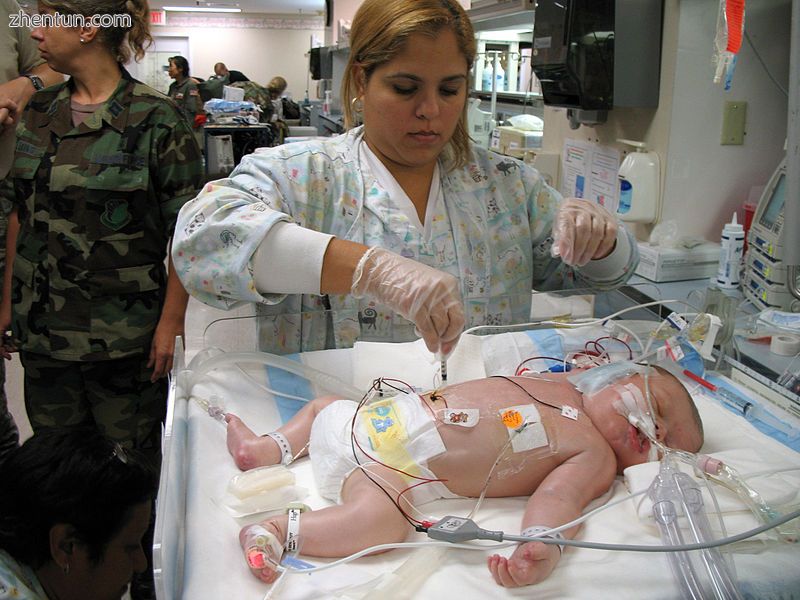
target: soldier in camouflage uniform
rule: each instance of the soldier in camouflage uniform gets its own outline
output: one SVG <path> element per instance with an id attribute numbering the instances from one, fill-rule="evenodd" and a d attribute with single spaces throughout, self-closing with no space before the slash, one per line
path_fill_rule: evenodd
<path id="1" fill-rule="evenodd" d="M 75 78 L 35 94 L 17 131 L 16 156 L 11 170 L 16 205 L 10 219 L 9 238 L 16 238 L 11 295 L 13 304 L 12 327 L 25 369 L 25 403 L 34 432 L 45 426 L 95 423 L 104 433 L 124 446 L 140 448 L 157 461 L 160 448 L 160 430 L 166 407 L 166 380 L 176 333 L 182 334 L 187 295 L 176 278 L 166 271 L 165 258 L 179 208 L 201 187 L 201 154 L 188 125 L 167 97 L 132 79 L 114 57 L 119 80 L 108 98 L 102 104 L 83 106 L 84 120 L 75 126 L 77 95 L 85 84 Z M 67 57 L 48 56 L 54 69 L 67 71 Z M 99 35 L 87 40 L 83 31 L 76 53 L 89 44 L 102 43 Z M 33 36 L 47 49 L 49 32 L 36 29 Z"/>
<path id="2" fill-rule="evenodd" d="M 169 57 L 169 76 L 175 79 L 169 87 L 167 95 L 173 99 L 189 124 L 194 128 L 196 115 L 204 115 L 202 103 L 199 92 L 197 83 L 189 76 L 189 68 L 188 61 L 182 56 Z"/>
<path id="3" fill-rule="evenodd" d="M 188 295 L 165 262 L 178 210 L 202 185 L 202 158 L 189 125 L 169 98 L 132 79 L 123 67 L 133 51 L 139 60 L 150 37 L 148 0 L 38 0 L 43 14 L 130 14 L 132 27 L 38 27 L 31 34 L 51 68 L 71 76 L 68 82 L 37 92 L 30 102 L 17 131 L 16 153 L 12 171 L 15 209 L 9 220 L 9 265 L 13 265 L 13 275 L 5 277 L 4 288 L 10 290 L 14 313 L 3 298 L 0 325 L 11 321 L 25 371 L 25 404 L 34 432 L 49 425 L 93 424 L 120 445 L 141 449 L 156 465 L 160 463 L 160 430 L 166 411 L 167 382 L 176 336 L 182 334 Z M 152 569 L 133 579 L 130 595 L 135 600 L 155 598 Z"/>

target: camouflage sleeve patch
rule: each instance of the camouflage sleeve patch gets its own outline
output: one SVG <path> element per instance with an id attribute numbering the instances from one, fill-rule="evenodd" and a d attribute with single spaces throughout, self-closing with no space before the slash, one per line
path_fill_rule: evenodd
<path id="1" fill-rule="evenodd" d="M 14 196 L 12 179 L 9 177 L 0 180 L 0 217 L 6 218 L 12 213 L 14 206 Z"/>
<path id="2" fill-rule="evenodd" d="M 158 117 L 157 146 L 151 171 L 158 173 L 158 199 L 162 218 L 171 236 L 180 208 L 198 193 L 203 183 L 203 170 L 201 153 L 195 137 L 184 120 L 172 106 L 161 112 Z"/>

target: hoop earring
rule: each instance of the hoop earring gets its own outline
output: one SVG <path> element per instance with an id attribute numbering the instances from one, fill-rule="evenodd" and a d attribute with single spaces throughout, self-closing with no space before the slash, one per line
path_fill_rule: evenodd
<path id="1" fill-rule="evenodd" d="M 354 97 L 351 101 L 351 108 L 354 113 L 359 114 L 363 113 L 363 103 L 362 99 L 358 97 Z"/>

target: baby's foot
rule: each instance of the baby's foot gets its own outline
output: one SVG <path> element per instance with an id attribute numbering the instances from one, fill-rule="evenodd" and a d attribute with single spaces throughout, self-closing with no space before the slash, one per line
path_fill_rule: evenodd
<path id="1" fill-rule="evenodd" d="M 258 436 L 244 424 L 242 420 L 232 413 L 228 413 L 224 416 L 227 423 L 227 447 L 237 467 L 243 470 L 247 470 L 262 466 L 278 464 L 281 458 L 281 453 L 276 443 L 271 438 Z"/>
<path id="2" fill-rule="evenodd" d="M 266 583 L 272 583 L 278 578 L 278 568 L 283 551 L 283 547 L 278 538 L 282 533 L 272 521 L 268 521 L 247 526 L 241 530 L 239 536 L 241 545 L 244 551 L 246 562 L 255 576 Z"/>

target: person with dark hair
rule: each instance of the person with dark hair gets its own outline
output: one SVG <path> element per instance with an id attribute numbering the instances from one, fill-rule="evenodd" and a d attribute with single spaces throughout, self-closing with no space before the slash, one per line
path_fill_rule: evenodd
<path id="1" fill-rule="evenodd" d="M 217 62 L 214 67 L 215 76 L 224 80 L 227 84 L 233 83 L 250 81 L 249 78 L 239 71 L 235 70 L 229 70 L 223 62 Z"/>
<path id="2" fill-rule="evenodd" d="M 196 81 L 190 75 L 190 68 L 187 59 L 181 56 L 174 56 L 169 58 L 168 75 L 174 79 L 169 88 L 167 95 L 175 101 L 184 117 L 193 128 L 199 127 L 202 123 L 198 125 L 195 120 L 199 115 L 204 116 L 202 102 Z"/>
<path id="3" fill-rule="evenodd" d="M 4 483 L 0 492 L 0 597 L 43 600 L 105 600 L 121 597 L 126 591 L 133 574 L 143 572 L 148 566 L 141 542 L 150 522 L 152 504 L 157 488 L 156 472 L 138 452 L 126 450 L 91 427 L 41 429 L 12 452 L 0 467 L 0 477 Z"/>

